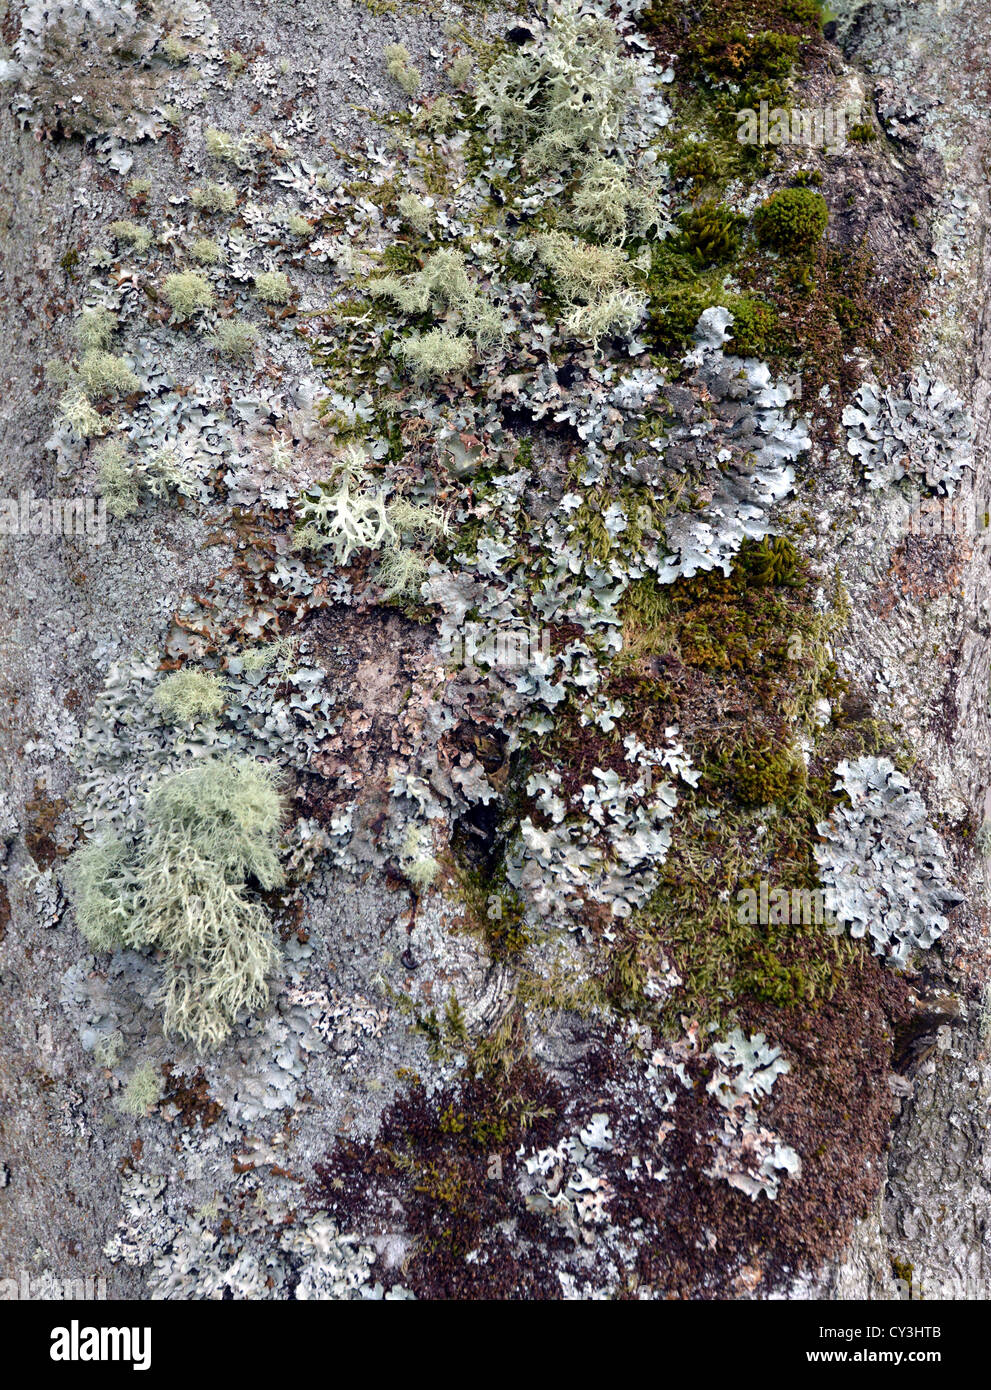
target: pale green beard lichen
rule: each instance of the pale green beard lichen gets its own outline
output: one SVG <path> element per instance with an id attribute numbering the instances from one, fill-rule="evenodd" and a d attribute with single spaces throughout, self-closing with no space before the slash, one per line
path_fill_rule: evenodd
<path id="1" fill-rule="evenodd" d="M 434 537 L 448 534 L 449 526 L 446 516 L 440 508 L 414 503 L 402 496 L 392 499 L 387 509 L 388 519 L 397 532 L 403 536 Z"/>
<path id="2" fill-rule="evenodd" d="M 644 236 L 657 226 L 659 220 L 660 186 L 649 181 L 639 182 L 613 160 L 602 159 L 594 162 L 585 172 L 572 200 L 569 222 L 579 230 L 596 237 L 607 243 L 621 244 L 632 236 Z"/>
<path id="3" fill-rule="evenodd" d="M 210 673 L 187 668 L 171 674 L 164 679 L 155 692 L 154 701 L 155 706 L 167 722 L 189 724 L 200 719 L 209 719 L 220 713 L 224 704 L 224 686 L 219 677 Z"/>
<path id="4" fill-rule="evenodd" d="M 419 599 L 423 582 L 428 577 L 428 567 L 424 559 L 417 552 L 400 546 L 388 549 L 384 555 L 376 577 L 384 591 L 383 600 L 415 601 Z"/>
<path id="5" fill-rule="evenodd" d="M 190 248 L 190 254 L 200 263 L 206 265 L 217 265 L 224 259 L 224 252 L 218 244 L 208 238 L 200 238 L 193 242 Z"/>
<path id="6" fill-rule="evenodd" d="M 126 1053 L 126 1045 L 122 1032 L 118 1029 L 110 1033 L 102 1035 L 93 1046 L 93 1056 L 98 1065 L 111 1069 L 117 1066 Z"/>
<path id="7" fill-rule="evenodd" d="M 262 272 L 255 276 L 254 289 L 255 297 L 263 303 L 274 304 L 284 304 L 288 302 L 291 292 L 290 282 L 284 272 Z"/>
<path id="8" fill-rule="evenodd" d="M 193 205 L 200 210 L 213 213 L 231 213 L 236 206 L 237 196 L 235 190 L 229 185 L 208 181 L 201 187 L 192 189 L 190 195 Z"/>
<path id="9" fill-rule="evenodd" d="M 442 248 L 429 257 L 420 272 L 401 278 L 386 276 L 373 280 L 369 286 L 370 292 L 377 297 L 392 299 L 405 314 L 416 315 L 428 312 L 446 317 L 446 337 L 458 332 L 470 335 L 479 349 L 483 350 L 497 343 L 503 332 L 503 322 L 498 310 L 470 280 L 462 253 L 456 250 Z M 455 369 L 443 364 L 451 350 L 444 344 L 436 366 L 417 367 L 428 375 Z M 409 352 L 403 346 L 403 354 L 408 361 L 420 364 L 426 361 L 423 349 L 414 345 Z"/>
<path id="10" fill-rule="evenodd" d="M 445 376 L 466 370 L 474 359 L 472 344 L 467 338 L 447 332 L 441 329 L 435 329 L 424 334 L 412 335 L 402 340 L 399 351 L 404 364 L 418 377 L 425 379 Z"/>
<path id="11" fill-rule="evenodd" d="M 548 8 L 550 23 L 541 29 L 536 40 L 522 48 L 504 52 L 477 82 L 477 106 L 488 115 L 495 137 L 512 139 L 525 149 L 524 163 L 534 173 L 557 169 L 606 151 L 618 142 L 623 120 L 636 97 L 636 65 L 621 54 L 615 28 L 605 16 L 585 14 L 580 0 L 565 0 Z"/>
<path id="12" fill-rule="evenodd" d="M 162 1096 L 162 1081 L 160 1076 L 151 1064 L 143 1064 L 134 1071 L 117 1102 L 117 1107 L 122 1113 L 135 1117 L 145 1116 Z"/>
<path id="13" fill-rule="evenodd" d="M 434 882 L 440 871 L 440 864 L 430 852 L 430 842 L 429 831 L 422 825 L 411 824 L 406 835 L 400 860 L 400 866 L 405 876 L 416 889 L 422 890 Z"/>
<path id="14" fill-rule="evenodd" d="M 420 198 L 414 194 L 404 194 L 400 200 L 399 206 L 401 215 L 406 222 L 417 232 L 424 235 L 430 230 L 434 222 L 433 210 Z"/>
<path id="15" fill-rule="evenodd" d="M 386 46 L 384 53 L 388 73 L 402 88 L 407 95 L 413 96 L 419 88 L 421 81 L 420 73 L 411 64 L 411 55 L 404 45 L 395 44 Z"/>
<path id="16" fill-rule="evenodd" d="M 141 390 L 140 381 L 123 359 L 96 347 L 85 352 L 78 369 L 79 377 L 88 396 L 100 398 L 112 395 L 125 395 Z"/>
<path id="17" fill-rule="evenodd" d="M 108 347 L 111 337 L 117 327 L 117 317 L 107 308 L 96 308 L 83 311 L 74 328 L 74 335 L 80 347 L 85 351 L 92 349 L 104 349 Z"/>
<path id="18" fill-rule="evenodd" d="M 129 457 L 125 448 L 119 441 L 109 441 L 97 452 L 98 484 L 109 514 L 117 519 L 122 519 L 136 511 L 139 503 L 139 481 L 132 461 Z"/>
<path id="19" fill-rule="evenodd" d="M 122 220 L 111 223 L 108 229 L 117 240 L 123 242 L 131 247 L 137 255 L 144 254 L 150 247 L 153 239 L 152 234 L 149 230 L 132 221 Z"/>
<path id="20" fill-rule="evenodd" d="M 549 272 L 551 280 L 568 310 L 562 322 L 565 331 L 577 339 L 586 339 L 597 349 L 601 339 L 610 335 L 631 333 L 643 318 L 647 304 L 646 295 L 630 287 L 636 269 L 620 247 L 593 245 L 558 232 L 537 235 L 520 243 L 518 252 L 525 259 L 535 257 Z"/>
<path id="21" fill-rule="evenodd" d="M 208 346 L 222 356 L 232 359 L 245 359 L 250 357 L 258 340 L 258 329 L 247 320 L 233 318 L 218 321 L 212 333 L 205 340 Z"/>
<path id="22" fill-rule="evenodd" d="M 314 228 L 308 219 L 300 214 L 291 214 L 287 220 L 287 227 L 292 234 L 302 239 L 309 239 L 313 234 Z"/>
<path id="23" fill-rule="evenodd" d="M 235 141 L 230 134 L 211 127 L 205 131 L 205 141 L 208 154 L 211 158 L 226 162 L 235 162 L 241 157 L 242 151 L 240 143 Z"/>
<path id="24" fill-rule="evenodd" d="M 69 868 L 79 927 L 95 951 L 153 946 L 167 954 L 164 1028 L 203 1050 L 223 1043 L 241 1010 L 256 1011 L 268 1001 L 267 978 L 278 956 L 265 909 L 251 895 L 248 879 L 267 892 L 283 883 L 275 842 L 283 810 L 272 771 L 249 759 L 206 757 L 186 771 L 167 776 L 153 786 L 144 803 L 142 830 L 133 845 L 112 834 L 89 842 L 74 854 Z"/>
<path id="25" fill-rule="evenodd" d="M 204 277 L 193 272 L 181 272 L 167 276 L 163 285 L 163 294 L 172 309 L 174 318 L 179 321 L 187 320 L 198 311 L 211 307 L 213 303 L 213 293 L 208 281 Z"/>
<path id="26" fill-rule="evenodd" d="M 81 439 L 87 439 L 104 434 L 111 427 L 112 421 L 97 412 L 82 391 L 70 391 L 59 401 L 59 413 Z"/>
<path id="27" fill-rule="evenodd" d="M 98 473 L 98 484 L 109 514 L 119 520 L 137 511 L 143 488 L 154 498 L 162 498 L 171 488 L 187 493 L 193 481 L 187 470 L 169 449 L 164 449 L 140 461 L 132 456 L 119 438 L 107 441 L 95 454 Z"/>

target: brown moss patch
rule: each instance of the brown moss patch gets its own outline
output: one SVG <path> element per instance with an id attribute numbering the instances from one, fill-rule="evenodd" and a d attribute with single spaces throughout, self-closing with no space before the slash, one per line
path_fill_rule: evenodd
<path id="1" fill-rule="evenodd" d="M 311 1196 L 316 1205 L 333 1213 L 345 1229 L 395 1231 L 398 1213 L 402 1213 L 402 1227 L 412 1239 L 411 1254 L 402 1273 L 381 1271 L 385 1283 L 401 1282 L 421 1298 L 466 1299 L 489 1298 L 540 1298 L 560 1296 L 546 1263 L 519 1260 L 516 1244 L 500 1227 L 513 1219 L 528 1229 L 534 1225 L 514 1182 L 519 1144 L 549 1143 L 561 1097 L 558 1088 L 532 1064 L 524 1063 L 504 1074 L 496 1072 L 468 1077 L 430 1097 L 417 1077 L 387 1110 L 374 1140 L 339 1139 L 325 1163 L 318 1164 Z M 484 1259 L 469 1263 L 465 1256 L 485 1246 Z"/>
<path id="2" fill-rule="evenodd" d="M 203 1130 L 215 1124 L 224 1111 L 222 1105 L 210 1097 L 207 1078 L 201 1067 L 190 1076 L 174 1071 L 170 1063 L 162 1066 L 164 1082 L 161 1103 L 162 1107 L 170 1105 L 176 1108 L 178 1118 L 184 1127 L 191 1128 L 198 1123 Z"/>
<path id="3" fill-rule="evenodd" d="M 36 784 L 34 796 L 26 802 L 27 828 L 25 834 L 26 847 L 37 865 L 43 871 L 49 868 L 67 852 L 56 844 L 55 833 L 59 819 L 66 809 L 66 801 L 62 798 L 52 799 L 42 784 Z"/>

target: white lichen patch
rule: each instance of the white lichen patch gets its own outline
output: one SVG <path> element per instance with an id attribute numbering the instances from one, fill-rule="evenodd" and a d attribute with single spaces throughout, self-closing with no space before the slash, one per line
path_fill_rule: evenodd
<path id="1" fill-rule="evenodd" d="M 868 382 L 860 387 L 841 418 L 847 429 L 847 450 L 858 461 L 871 489 L 879 489 L 906 477 L 938 493 L 952 495 L 973 467 L 974 424 L 962 399 L 951 386 L 920 369 L 901 386 L 882 388 Z"/>
<path id="2" fill-rule="evenodd" d="M 961 899 L 948 885 L 950 861 L 941 839 L 928 822 L 926 804 L 889 759 L 865 757 L 838 764 L 836 788 L 846 793 L 849 803 L 838 806 L 829 819 L 816 827 L 825 842 L 814 849 L 826 892 L 826 907 L 854 938 L 869 937 L 875 955 L 885 956 L 895 966 L 905 968 L 913 951 L 929 949 L 948 927 L 945 909 Z"/>

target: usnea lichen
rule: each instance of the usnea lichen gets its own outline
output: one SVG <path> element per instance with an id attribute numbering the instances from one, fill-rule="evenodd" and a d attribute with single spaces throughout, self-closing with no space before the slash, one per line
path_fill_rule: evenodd
<path id="1" fill-rule="evenodd" d="M 202 276 L 194 272 L 179 272 L 167 276 L 163 284 L 162 291 L 172 310 L 174 318 L 180 321 L 189 319 L 196 313 L 213 306 L 213 291 L 208 281 Z"/>
<path id="2" fill-rule="evenodd" d="M 187 770 L 161 780 L 150 790 L 143 807 L 143 829 L 134 842 L 104 834 L 75 853 L 72 869 L 78 924 L 94 951 L 155 946 L 167 955 L 163 1027 L 202 1050 L 222 1044 L 241 1010 L 255 1011 L 264 1006 L 277 953 L 265 909 L 250 893 L 249 878 L 265 889 L 276 888 L 284 879 L 274 841 L 282 818 L 281 800 L 270 770 L 245 759 L 206 758 Z"/>
<path id="3" fill-rule="evenodd" d="M 173 723 L 190 723 L 197 719 L 209 718 L 219 713 L 224 703 L 223 682 L 213 673 L 184 668 L 167 676 L 155 692 L 155 705 L 164 718 Z"/>

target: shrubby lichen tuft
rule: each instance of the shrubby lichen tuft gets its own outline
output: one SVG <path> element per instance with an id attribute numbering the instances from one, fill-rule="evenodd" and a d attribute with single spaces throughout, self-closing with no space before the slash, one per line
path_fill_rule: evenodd
<path id="1" fill-rule="evenodd" d="M 291 285 L 285 273 L 276 271 L 258 273 L 254 279 L 254 289 L 255 297 L 263 303 L 272 304 L 286 304 L 291 296 Z"/>
<path id="2" fill-rule="evenodd" d="M 172 309 L 174 318 L 179 321 L 187 320 L 197 312 L 211 307 L 213 303 L 213 291 L 208 281 L 202 276 L 194 272 L 181 272 L 168 275 L 163 283 L 163 294 Z"/>
<path id="3" fill-rule="evenodd" d="M 113 236 L 119 241 L 128 244 L 138 256 L 144 254 L 152 244 L 153 237 L 150 230 L 130 220 L 120 220 L 111 223 L 108 229 Z"/>
<path id="4" fill-rule="evenodd" d="M 119 440 L 110 440 L 95 453 L 98 469 L 98 484 L 108 512 L 114 518 L 121 519 L 135 512 L 139 504 L 139 480 L 134 464 L 125 447 Z"/>
<path id="5" fill-rule="evenodd" d="M 116 315 L 108 308 L 101 307 L 84 310 L 74 327 L 74 335 L 79 345 L 84 351 L 92 349 L 106 349 L 118 325 Z"/>
<path id="6" fill-rule="evenodd" d="M 193 188 L 190 193 L 191 201 L 196 208 L 209 213 L 229 213 L 234 210 L 237 200 L 236 191 L 230 185 L 208 181 L 200 187 Z"/>
<path id="7" fill-rule="evenodd" d="M 112 834 L 94 839 L 77 851 L 70 862 L 70 879 L 80 928 L 93 950 L 154 947 L 165 952 L 164 1028 L 203 1050 L 223 1043 L 241 1010 L 261 1009 L 269 995 L 268 977 L 278 956 L 267 915 L 250 884 L 269 891 L 284 881 L 275 843 L 283 809 L 273 772 L 254 760 L 232 757 L 204 757 L 187 770 L 163 777 L 150 789 L 142 809 L 142 830 L 133 842 Z"/>
<path id="8" fill-rule="evenodd" d="M 418 70 L 412 66 L 411 56 L 407 48 L 399 43 L 385 46 L 384 53 L 388 73 L 402 88 L 407 95 L 414 96 L 421 84 L 421 76 Z"/>
<path id="9" fill-rule="evenodd" d="M 117 1107 L 122 1113 L 136 1117 L 141 1117 L 147 1114 L 162 1097 L 162 1078 L 152 1065 L 146 1063 L 135 1069 L 117 1101 Z"/>
<path id="10" fill-rule="evenodd" d="M 155 706 L 167 722 L 189 724 L 200 719 L 209 719 L 220 713 L 224 705 L 224 688 L 222 680 L 216 674 L 185 668 L 166 677 L 156 689 L 154 700 Z"/>
<path id="11" fill-rule="evenodd" d="M 234 360 L 250 358 L 258 339 L 258 330 L 250 321 L 238 318 L 220 319 L 216 324 L 212 333 L 205 338 L 206 344 L 221 356 Z"/>
<path id="12" fill-rule="evenodd" d="M 438 328 L 422 334 L 412 334 L 401 341 L 399 351 L 404 363 L 416 376 L 426 379 L 445 376 L 465 371 L 473 361 L 474 353 L 471 341 L 465 337 Z"/>

